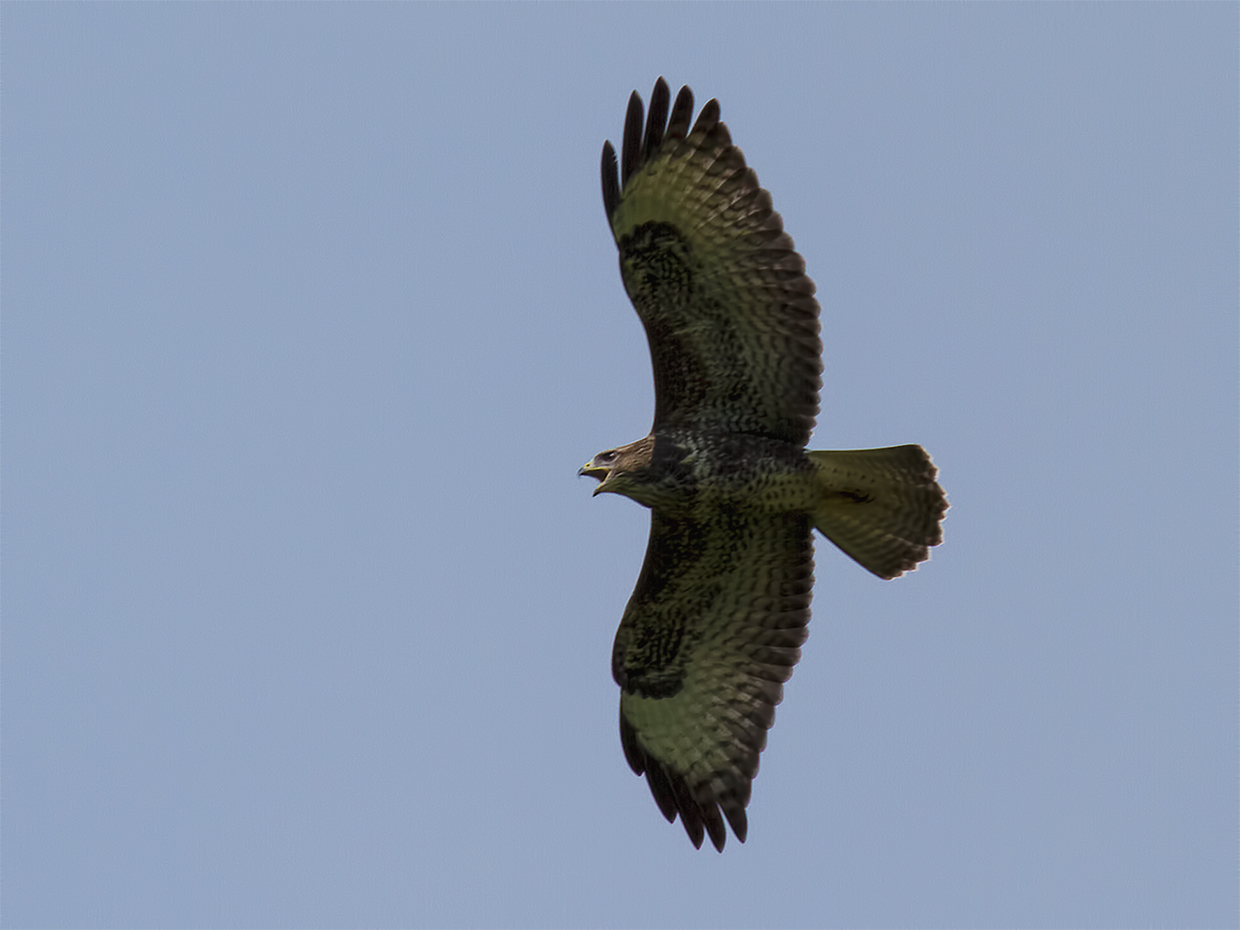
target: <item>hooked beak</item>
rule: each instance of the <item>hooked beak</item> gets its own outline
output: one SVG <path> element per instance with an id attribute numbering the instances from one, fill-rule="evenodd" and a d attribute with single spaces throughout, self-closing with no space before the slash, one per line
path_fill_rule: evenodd
<path id="1" fill-rule="evenodd" d="M 595 496 L 599 493 L 604 490 L 604 484 L 606 480 L 610 475 L 611 469 L 607 467 L 595 466 L 592 461 L 586 463 L 578 472 L 578 476 L 588 476 L 594 478 L 600 482 L 593 492 L 591 496 Z"/>

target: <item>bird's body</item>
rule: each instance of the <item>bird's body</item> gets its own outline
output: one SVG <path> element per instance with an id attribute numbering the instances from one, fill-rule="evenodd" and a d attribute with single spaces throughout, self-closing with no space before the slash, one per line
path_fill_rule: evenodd
<path id="1" fill-rule="evenodd" d="M 745 808 L 774 711 L 806 637 L 813 582 L 813 527 L 866 567 L 886 579 L 913 568 L 941 538 L 939 523 L 947 506 L 933 465 L 919 445 L 834 453 L 805 450 L 817 414 L 821 347 L 814 286 L 769 200 L 718 118 L 718 103 L 709 101 L 690 130 L 693 95 L 683 87 L 668 118 L 669 88 L 659 79 L 643 134 L 641 100 L 630 98 L 619 180 L 610 142 L 603 149 L 603 192 L 627 291 L 646 330 L 655 373 L 656 411 L 648 437 L 599 454 L 579 472 L 600 479 L 595 492 L 618 492 L 652 509 L 651 533 L 643 569 L 617 631 L 612 673 L 621 690 L 621 740 L 627 760 L 637 774 L 645 773 L 659 808 L 670 821 L 679 815 L 696 846 L 706 832 L 721 851 L 726 838 L 724 817 L 742 842 L 748 829 Z"/>
<path id="2" fill-rule="evenodd" d="M 714 503 L 729 503 L 767 512 L 807 511 L 812 508 L 816 472 L 799 445 L 753 434 L 674 428 L 663 429 L 638 442 L 637 456 L 650 456 L 633 474 L 633 485 L 623 493 L 642 504 L 668 512 L 692 511 L 702 498 Z"/>

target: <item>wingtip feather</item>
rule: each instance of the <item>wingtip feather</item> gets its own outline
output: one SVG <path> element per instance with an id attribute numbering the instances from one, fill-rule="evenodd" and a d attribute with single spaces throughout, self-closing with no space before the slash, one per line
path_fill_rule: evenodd
<path id="1" fill-rule="evenodd" d="M 604 144 L 601 161 L 601 173 L 602 191 L 606 214 L 610 225 L 611 218 L 620 201 L 620 191 L 616 153 L 609 139 Z"/>
<path id="2" fill-rule="evenodd" d="M 721 804 L 722 809 L 733 832 L 739 842 L 744 843 L 747 837 L 747 816 L 743 804 L 738 804 L 734 801 L 724 800 Z"/>
<path id="3" fill-rule="evenodd" d="M 700 133 L 705 134 L 710 132 L 718 122 L 720 117 L 720 106 L 717 99 L 711 98 L 703 107 L 694 123 L 690 134 Z"/>
<path id="4" fill-rule="evenodd" d="M 639 167 L 641 162 L 642 140 L 643 108 L 641 97 L 636 90 L 631 94 L 626 115 L 622 146 L 621 167 L 621 184 L 626 184 Z"/>
<path id="5" fill-rule="evenodd" d="M 699 807 L 704 825 L 712 843 L 718 852 L 722 852 L 726 843 L 727 833 L 718 805 L 709 802 Z"/>
<path id="6" fill-rule="evenodd" d="M 666 137 L 672 139 L 682 139 L 688 133 L 692 117 L 694 105 L 694 97 L 690 88 L 686 84 L 678 92 L 665 133 Z"/>
<path id="7" fill-rule="evenodd" d="M 670 91 L 664 79 L 660 76 L 653 89 L 646 123 L 645 136 L 642 149 L 642 158 L 643 162 L 652 158 L 658 151 L 662 143 L 667 120 Z"/>

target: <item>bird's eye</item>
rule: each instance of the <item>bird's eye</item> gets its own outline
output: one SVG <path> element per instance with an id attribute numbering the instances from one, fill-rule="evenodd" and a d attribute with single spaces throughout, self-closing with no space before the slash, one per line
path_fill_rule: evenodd
<path id="1" fill-rule="evenodd" d="M 614 461 L 617 455 L 616 450 L 612 450 L 600 453 L 595 457 L 600 464 L 608 464 Z"/>

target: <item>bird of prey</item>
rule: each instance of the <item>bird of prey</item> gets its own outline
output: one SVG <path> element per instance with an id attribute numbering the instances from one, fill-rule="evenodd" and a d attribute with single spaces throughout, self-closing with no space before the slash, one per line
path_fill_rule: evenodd
<path id="1" fill-rule="evenodd" d="M 766 190 L 731 139 L 712 98 L 693 121 L 693 94 L 683 86 L 671 107 L 668 84 L 657 80 L 643 128 L 643 103 L 635 91 L 629 100 L 619 164 L 610 141 L 602 151 L 602 193 L 625 287 L 647 334 L 655 382 L 654 424 L 645 439 L 599 453 L 578 472 L 600 480 L 593 493 L 618 492 L 652 510 L 646 558 L 616 635 L 611 668 L 620 690 L 620 736 L 625 757 L 635 773 L 646 776 L 655 801 L 669 823 L 678 817 L 698 849 L 706 833 L 720 852 L 727 841 L 724 817 L 741 843 L 747 835 L 746 807 L 775 710 L 807 635 L 813 579 L 813 527 L 871 572 L 887 580 L 915 568 L 941 540 L 940 522 L 948 506 L 929 455 L 918 445 L 851 451 L 806 451 L 819 407 L 821 348 L 815 287 Z"/>

